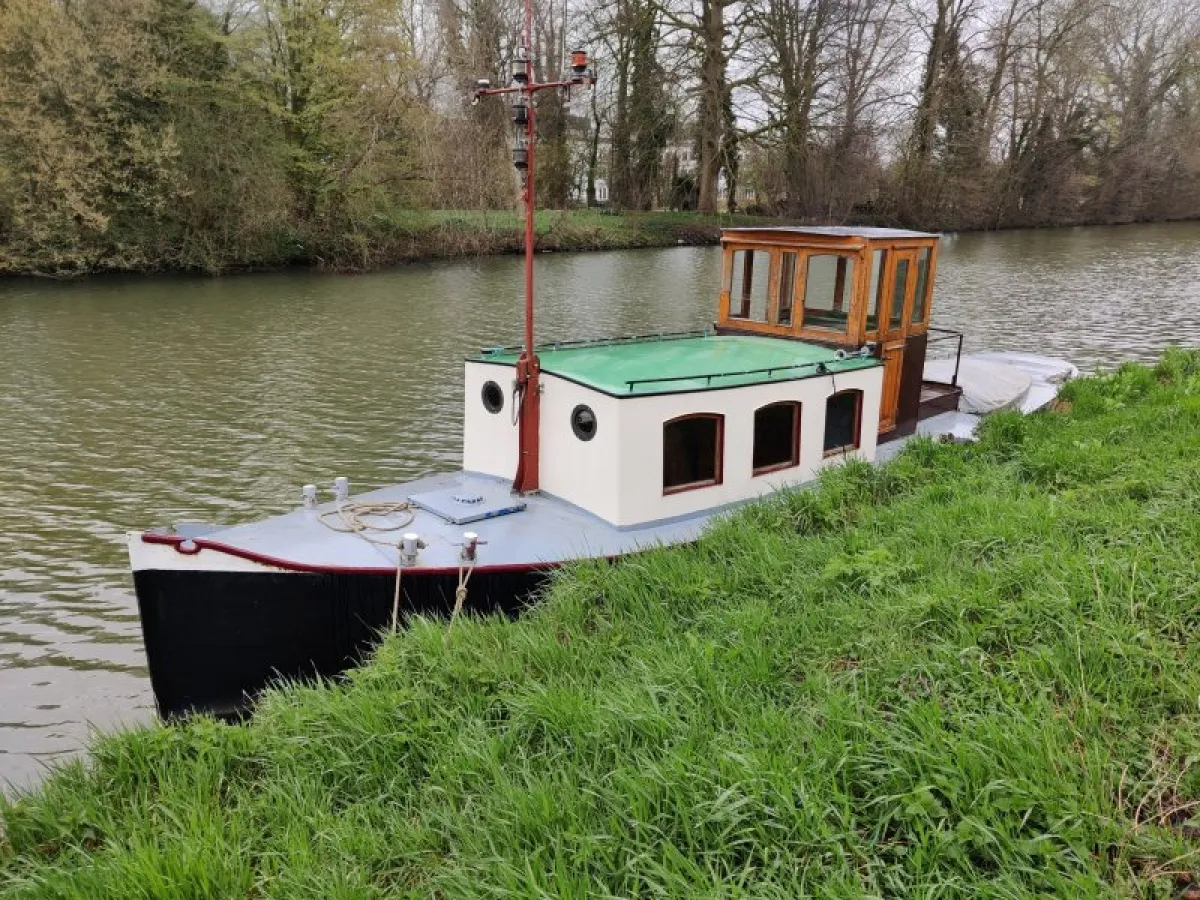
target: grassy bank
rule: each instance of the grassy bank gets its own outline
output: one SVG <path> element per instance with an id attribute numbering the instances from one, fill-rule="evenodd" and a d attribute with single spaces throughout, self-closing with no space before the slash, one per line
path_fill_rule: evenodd
<path id="1" fill-rule="evenodd" d="M 684 245 L 717 244 L 722 227 L 755 224 L 782 224 L 781 220 L 739 215 L 701 215 L 696 213 L 663 211 L 619 213 L 594 209 L 538 211 L 535 218 L 536 244 L 542 250 L 607 250 Z M 394 238 L 392 249 L 380 249 L 388 258 L 400 261 L 472 254 L 516 253 L 523 250 L 524 217 L 517 212 L 438 211 L 434 212 L 415 212 L 392 223 L 390 230 Z"/>
<path id="2" fill-rule="evenodd" d="M 1176 897 L 1200 868 L 1200 827 L 1191 818 L 1200 797 L 1200 645 L 1193 639 L 1200 615 L 1200 355 L 1173 352 L 1155 369 L 1133 366 L 1070 386 L 1062 413 L 992 418 L 977 446 L 918 443 L 887 467 L 846 466 L 812 490 L 746 509 L 693 546 L 565 572 L 540 608 L 519 622 L 420 623 L 388 643 L 347 685 L 274 691 L 248 724 L 151 727 L 98 741 L 89 764 L 68 764 L 34 794 L 3 807 L 0 893 L 9 898 L 225 897 L 962 896 Z"/>
<path id="3" fill-rule="evenodd" d="M 524 216 L 516 211 L 413 211 L 399 213 L 378 226 L 371 238 L 343 235 L 340 246 L 310 253 L 300 248 L 288 263 L 362 272 L 400 263 L 467 256 L 521 253 L 524 248 Z M 539 210 L 535 217 L 536 246 L 542 251 L 586 251 L 717 244 L 723 227 L 761 223 L 780 224 L 780 220 L 751 217 L 672 212 L 619 213 L 595 209 Z"/>
<path id="4" fill-rule="evenodd" d="M 73 277 L 109 272 L 136 272 L 197 271 L 212 274 L 303 266 L 346 272 L 367 271 L 415 261 L 523 252 L 524 216 L 514 211 L 452 211 L 402 210 L 373 218 L 369 230 L 346 229 L 320 237 L 283 233 L 256 245 L 255 250 L 234 255 L 211 248 L 186 252 L 163 247 L 153 253 L 121 253 L 105 250 L 62 258 L 10 254 L 0 245 L 0 275 L 39 275 Z M 535 224 L 538 249 L 557 251 L 606 250 L 716 244 L 722 227 L 762 223 L 786 224 L 780 219 L 673 212 L 618 213 L 596 209 L 538 211 Z"/>

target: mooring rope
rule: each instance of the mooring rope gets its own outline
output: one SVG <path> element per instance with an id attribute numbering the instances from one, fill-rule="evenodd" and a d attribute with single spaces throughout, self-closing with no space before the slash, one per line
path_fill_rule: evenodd
<path id="1" fill-rule="evenodd" d="M 394 587 L 391 626 L 392 633 L 398 631 L 404 562 L 403 543 L 373 538 L 370 533 L 390 533 L 404 529 L 414 521 L 415 511 L 407 501 L 391 502 L 356 501 L 339 503 L 334 509 L 319 514 L 318 519 L 324 526 L 337 533 L 352 534 L 378 547 L 395 548 L 398 554 Z M 474 570 L 474 562 L 460 558 L 454 608 L 446 634 L 447 642 L 451 631 L 464 606 L 468 593 L 468 583 Z M 404 514 L 400 522 L 392 522 L 388 517 Z M 335 522 L 330 519 L 334 516 L 338 517 Z M 379 523 L 380 518 L 388 521 Z"/>
<path id="2" fill-rule="evenodd" d="M 398 631 L 398 624 L 401 593 L 401 587 L 403 568 L 403 549 L 398 545 L 398 560 L 396 569 L 396 573 L 391 621 L 391 633 L 394 634 Z"/>
<path id="3" fill-rule="evenodd" d="M 408 501 L 390 502 L 355 501 L 339 503 L 335 508 L 321 513 L 317 518 L 324 526 L 337 533 L 353 534 L 373 545 L 380 547 L 395 548 L 397 555 L 396 573 L 391 620 L 391 632 L 395 633 L 398 629 L 404 556 L 401 542 L 384 541 L 373 537 L 369 533 L 386 533 L 395 532 L 407 527 L 414 521 L 415 513 Z M 388 517 L 403 514 L 400 522 L 391 522 Z M 328 518 L 337 515 L 340 525 Z M 388 520 L 380 524 L 380 519 Z"/>
<path id="4" fill-rule="evenodd" d="M 463 608 L 468 592 L 467 586 L 471 575 L 475 569 L 473 560 L 468 566 L 460 557 L 459 570 L 459 580 L 455 592 L 455 602 L 450 621 L 445 636 L 444 641 L 448 643 L 452 629 Z"/>

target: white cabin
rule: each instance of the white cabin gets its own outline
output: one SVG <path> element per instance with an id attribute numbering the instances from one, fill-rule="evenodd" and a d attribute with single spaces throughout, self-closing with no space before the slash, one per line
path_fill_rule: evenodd
<path id="1" fill-rule="evenodd" d="M 538 349 L 541 384 L 536 483 L 541 491 L 574 505 L 619 528 L 636 528 L 719 509 L 814 479 L 821 469 L 848 457 L 874 460 L 877 441 L 913 433 L 919 420 L 956 407 L 960 393 L 955 376 L 948 385 L 923 378 L 938 240 L 934 234 L 879 228 L 729 228 L 723 233 L 724 265 L 715 332 L 554 345 Z M 518 350 L 495 348 L 466 361 L 464 470 L 508 479 L 518 470 L 519 441 L 514 389 Z"/>
<path id="2" fill-rule="evenodd" d="M 619 528 L 639 527 L 730 505 L 813 479 L 821 468 L 848 457 L 874 459 L 883 374 L 880 361 L 808 343 L 745 335 L 694 334 L 541 348 L 540 483 L 542 491 L 581 508 Z M 509 478 L 518 466 L 518 440 L 513 391 L 516 351 L 487 351 L 466 363 L 463 464 L 465 471 Z"/>

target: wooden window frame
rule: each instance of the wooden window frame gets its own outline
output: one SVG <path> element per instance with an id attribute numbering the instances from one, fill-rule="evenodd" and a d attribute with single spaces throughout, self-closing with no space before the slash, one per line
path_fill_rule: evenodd
<path id="1" fill-rule="evenodd" d="M 932 244 L 917 248 L 916 279 L 912 304 L 907 316 L 908 334 L 920 333 L 927 330 L 931 316 L 934 265 L 936 253 Z M 924 253 L 928 255 L 926 266 L 926 281 L 924 287 L 923 295 L 916 290 L 920 285 L 920 268 L 921 258 Z M 921 321 L 916 321 L 914 317 L 918 307 L 923 309 L 924 315 Z"/>
<path id="2" fill-rule="evenodd" d="M 777 302 L 780 257 L 776 250 L 771 247 L 735 247 L 731 256 L 727 291 L 729 296 L 728 317 L 732 322 L 754 326 L 772 327 L 773 312 Z M 741 275 L 743 290 L 748 286 L 752 292 L 758 276 L 755 272 L 755 255 L 761 253 L 765 256 L 767 264 L 760 276 L 765 279 L 766 295 L 764 309 L 765 320 L 759 320 L 749 317 L 754 298 L 751 293 L 746 293 L 744 297 L 735 298 L 731 292 L 736 276 L 736 255 L 743 252 L 748 255 L 743 259 Z M 733 312 L 737 301 L 737 315 Z M 749 279 L 747 279 L 747 268 L 749 268 Z"/>
<path id="3" fill-rule="evenodd" d="M 846 455 L 849 451 L 861 449 L 863 402 L 864 398 L 862 389 L 848 388 L 828 394 L 825 400 L 825 425 L 827 429 L 828 415 L 828 407 L 831 400 L 836 397 L 849 394 L 855 396 L 855 418 L 853 443 L 823 450 L 823 458 L 828 458 Z M 822 446 L 824 446 L 824 432 L 822 438 Z"/>
<path id="4" fill-rule="evenodd" d="M 790 461 L 758 467 L 753 467 L 753 459 L 756 446 L 752 446 L 751 458 L 752 462 L 752 476 L 760 476 L 800 466 L 800 445 L 802 414 L 802 405 L 801 401 L 784 400 L 766 404 L 755 409 L 755 430 L 757 426 L 757 417 L 759 412 L 776 407 L 787 406 L 793 408 L 792 451 Z"/>
<path id="5" fill-rule="evenodd" d="M 665 461 L 665 433 L 668 426 L 692 419 L 716 420 L 716 429 L 714 478 L 702 481 L 690 482 L 671 486 L 663 485 L 663 496 L 671 495 L 716 486 L 723 484 L 724 461 L 725 415 L 720 413 L 703 412 L 683 415 L 664 421 L 663 425 L 664 435 L 664 463 Z"/>
<path id="6" fill-rule="evenodd" d="M 857 300 L 862 272 L 870 269 L 868 264 L 864 264 L 866 244 L 840 241 L 828 244 L 821 242 L 766 241 L 756 240 L 722 241 L 723 259 L 722 283 L 718 305 L 718 324 L 745 333 L 808 339 L 824 343 L 851 345 L 858 339 L 857 322 L 860 315 Z M 854 266 L 851 279 L 848 332 L 804 326 L 803 307 L 807 285 L 809 257 L 815 255 L 844 257 Z M 732 294 L 736 253 L 747 250 L 763 251 L 771 255 L 771 273 L 767 309 L 767 322 L 761 322 L 733 314 L 738 300 Z M 796 253 L 796 261 L 792 297 L 792 322 L 786 325 L 778 324 L 783 253 Z"/>
<path id="7" fill-rule="evenodd" d="M 859 293 L 864 268 L 868 279 L 870 275 L 870 255 L 863 249 L 850 249 L 806 246 L 799 251 L 802 259 L 797 276 L 797 289 L 798 299 L 794 301 L 793 320 L 793 330 L 798 337 L 824 342 L 849 345 L 855 343 L 859 329 L 859 319 L 865 317 L 865 307 L 860 309 Z M 807 324 L 807 311 L 806 307 L 810 261 L 813 256 L 829 256 L 845 261 L 850 272 L 839 272 L 840 277 L 835 280 L 835 289 L 840 282 L 843 292 L 835 296 L 835 308 L 838 298 L 844 298 L 845 287 L 850 286 L 849 304 L 841 309 L 847 317 L 844 331 Z"/>
<path id="8" fill-rule="evenodd" d="M 758 234 L 738 235 L 736 239 L 722 238 L 723 278 L 718 304 L 718 326 L 741 332 L 812 340 L 826 345 L 857 346 L 866 341 L 882 341 L 887 328 L 893 289 L 893 271 L 896 254 L 930 249 L 930 262 L 925 301 L 926 319 L 921 323 L 911 323 L 912 305 L 906 305 L 905 335 L 924 334 L 931 323 L 939 255 L 937 240 L 932 238 L 860 238 L 856 237 L 820 239 L 809 236 L 772 236 L 768 230 Z M 848 330 L 843 332 L 805 326 L 804 307 L 810 256 L 831 255 L 850 259 L 855 266 L 850 282 L 852 286 Z M 766 251 L 772 259 L 766 323 L 732 315 L 734 300 L 731 296 L 733 255 L 744 250 Z M 797 262 L 792 297 L 792 323 L 785 325 L 778 323 L 783 253 L 797 253 Z M 866 315 L 874 251 L 885 252 L 880 285 L 886 293 L 878 310 L 880 320 L 874 330 L 866 327 Z"/>
<path id="9" fill-rule="evenodd" d="M 775 251 L 778 261 L 776 265 L 778 273 L 768 312 L 768 324 L 777 329 L 785 329 L 790 332 L 795 330 L 797 317 L 796 294 L 800 284 L 799 277 L 804 270 L 804 255 L 802 250 L 784 248 Z M 793 260 L 790 297 L 786 298 L 789 321 L 785 323 L 780 321 L 781 310 L 786 306 L 783 288 L 785 261 L 789 255 Z"/>
<path id="10" fill-rule="evenodd" d="M 887 315 L 885 321 L 880 323 L 880 336 L 882 340 L 889 341 L 903 340 L 908 336 L 917 278 L 918 256 L 919 251 L 915 248 L 905 248 L 894 251 L 891 266 L 890 292 L 887 299 Z M 903 284 L 904 298 L 895 326 L 893 320 L 896 288 L 900 285 L 898 276 L 900 267 L 903 262 L 906 266 L 905 280 Z M 913 289 L 909 292 L 910 283 Z"/>
<path id="11" fill-rule="evenodd" d="M 890 274 L 889 269 L 894 249 L 890 246 L 871 246 L 867 251 L 868 269 L 865 285 L 865 305 L 862 315 L 863 340 L 878 340 L 883 331 L 881 327 L 881 310 L 885 309 L 884 296 L 885 288 L 890 288 Z M 877 253 L 881 254 L 879 274 L 874 298 L 870 296 L 871 277 L 874 272 L 874 255 Z M 876 308 L 876 320 L 873 328 L 868 320 L 872 298 Z M 890 298 L 890 292 L 886 295 Z"/>

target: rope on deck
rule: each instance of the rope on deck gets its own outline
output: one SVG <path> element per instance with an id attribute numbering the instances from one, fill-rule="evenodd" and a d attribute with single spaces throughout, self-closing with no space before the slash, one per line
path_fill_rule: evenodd
<path id="1" fill-rule="evenodd" d="M 355 501 L 339 503 L 334 509 L 320 513 L 318 518 L 321 523 L 335 532 L 355 534 L 370 543 L 390 548 L 397 545 L 392 541 L 382 541 L 371 537 L 369 533 L 386 533 L 399 531 L 409 526 L 415 518 L 415 513 L 408 501 L 387 502 Z M 403 513 L 402 521 L 396 523 L 389 520 L 381 524 L 378 520 Z M 340 523 L 331 521 L 331 516 L 337 516 Z"/>

